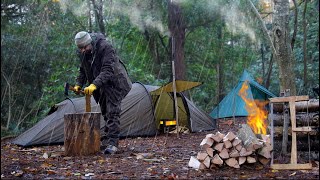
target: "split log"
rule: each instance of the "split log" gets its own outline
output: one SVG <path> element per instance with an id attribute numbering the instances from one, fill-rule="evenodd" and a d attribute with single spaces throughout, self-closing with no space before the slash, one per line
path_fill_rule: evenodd
<path id="1" fill-rule="evenodd" d="M 228 132 L 226 136 L 223 138 L 226 139 L 230 141 L 234 140 L 236 137 L 236 135 L 232 132 Z"/>
<path id="2" fill-rule="evenodd" d="M 205 138 L 204 138 L 200 144 L 200 146 L 204 149 L 209 148 L 213 145 L 214 141 L 212 138 L 207 137 Z"/>
<path id="3" fill-rule="evenodd" d="M 211 161 L 209 156 L 208 156 L 204 159 L 203 164 L 208 168 L 210 168 L 210 161 Z"/>
<path id="4" fill-rule="evenodd" d="M 308 101 L 301 101 L 295 102 L 296 113 L 297 112 L 306 112 L 308 108 L 309 113 L 310 112 L 319 111 L 319 99 L 311 99 Z M 276 112 L 283 112 L 283 103 L 274 103 L 273 106 L 273 111 Z"/>
<path id="5" fill-rule="evenodd" d="M 241 165 L 245 163 L 247 158 L 246 157 L 242 157 L 240 156 L 238 160 L 239 165 Z"/>
<path id="6" fill-rule="evenodd" d="M 221 152 L 223 148 L 224 144 L 225 143 L 219 143 L 215 145 L 214 148 L 216 150 L 219 152 Z"/>
<path id="7" fill-rule="evenodd" d="M 258 154 L 266 158 L 271 158 L 271 153 L 268 147 L 261 147 L 263 148 L 259 149 Z"/>
<path id="8" fill-rule="evenodd" d="M 198 160 L 200 161 L 204 161 L 205 159 L 206 157 L 207 159 L 208 154 L 205 152 L 198 152 L 197 157 Z"/>
<path id="9" fill-rule="evenodd" d="M 237 136 L 233 141 L 232 144 L 233 147 L 235 147 L 242 142 Z"/>
<path id="10" fill-rule="evenodd" d="M 64 140 L 65 156 L 85 156 L 94 154 L 100 151 L 100 119 L 101 113 L 96 113 L 90 112 L 92 113 L 64 114 Z"/>
<path id="11" fill-rule="evenodd" d="M 258 160 L 261 164 L 266 165 L 270 163 L 270 158 L 267 158 L 260 156 L 259 155 Z"/>
<path id="12" fill-rule="evenodd" d="M 194 168 L 195 169 L 199 169 L 201 164 L 201 163 L 198 159 L 193 156 L 191 156 L 189 161 L 188 166 Z"/>
<path id="13" fill-rule="evenodd" d="M 240 156 L 239 152 L 235 149 L 231 150 L 231 152 L 229 154 L 230 157 L 232 158 L 239 157 Z"/>
<path id="14" fill-rule="evenodd" d="M 247 156 L 247 162 L 250 163 L 255 163 L 256 161 L 257 160 L 253 157 L 249 156 Z"/>
<path id="15" fill-rule="evenodd" d="M 312 112 L 314 113 L 302 113 L 296 114 L 296 126 L 308 126 L 309 123 L 309 126 L 319 126 L 319 113 Z M 283 126 L 283 114 L 273 114 L 273 116 L 272 117 L 274 126 Z M 271 114 L 270 115 L 269 113 L 268 118 L 271 123 Z M 291 120 L 289 122 L 290 127 L 291 125 Z M 290 117 L 288 118 L 290 119 Z"/>
<path id="16" fill-rule="evenodd" d="M 230 140 L 226 139 L 223 140 L 224 146 L 224 147 L 228 149 L 232 147 L 232 142 L 231 144 Z"/>
<path id="17" fill-rule="evenodd" d="M 234 158 L 230 158 L 225 161 L 228 166 L 236 168 L 240 168 L 238 161 Z"/>
<path id="18" fill-rule="evenodd" d="M 211 148 L 207 148 L 206 150 L 207 154 L 211 157 L 213 157 L 214 150 Z"/>
<path id="19" fill-rule="evenodd" d="M 235 146 L 235 150 L 236 149 L 239 151 L 244 147 L 240 144 L 239 144 Z"/>
<path id="20" fill-rule="evenodd" d="M 229 158 L 229 154 L 227 149 L 225 148 L 223 148 L 221 152 L 220 151 L 219 155 L 222 159 L 226 159 Z"/>
<path id="21" fill-rule="evenodd" d="M 223 161 L 218 154 L 215 154 L 215 155 L 211 161 L 211 163 L 219 165 L 222 165 L 223 163 Z"/>

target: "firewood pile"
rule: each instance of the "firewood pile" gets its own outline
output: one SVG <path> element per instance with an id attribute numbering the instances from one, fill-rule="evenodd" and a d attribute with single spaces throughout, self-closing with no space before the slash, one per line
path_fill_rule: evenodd
<path id="1" fill-rule="evenodd" d="M 201 150 L 202 151 L 198 152 L 196 157 L 191 156 L 188 166 L 193 168 L 198 169 L 218 168 L 224 166 L 229 166 L 235 168 L 240 168 L 240 166 L 246 163 L 250 164 L 259 162 L 265 165 L 269 163 L 271 158 L 271 154 L 272 148 L 270 139 L 270 135 L 264 135 L 260 134 L 256 136 L 252 131 L 250 127 L 246 125 L 242 125 L 244 126 L 238 131 L 238 135 L 232 132 L 228 132 L 226 135 L 218 131 L 214 134 L 207 134 L 200 144 Z"/>

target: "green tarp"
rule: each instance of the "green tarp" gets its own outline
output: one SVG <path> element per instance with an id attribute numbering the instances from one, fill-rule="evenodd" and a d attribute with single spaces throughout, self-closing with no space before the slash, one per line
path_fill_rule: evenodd
<path id="1" fill-rule="evenodd" d="M 249 73 L 245 70 L 242 75 L 238 83 L 232 90 L 218 105 L 218 106 L 214 108 L 210 114 L 210 116 L 214 118 L 215 119 L 231 117 L 242 116 L 248 116 L 248 113 L 245 107 L 246 107 L 245 103 L 241 97 L 240 98 L 239 92 L 241 88 L 244 83 L 248 83 L 249 87 L 247 90 L 247 98 L 257 100 L 268 100 L 268 98 L 272 97 L 276 97 L 276 96 L 265 88 L 255 81 L 254 80 Z"/>

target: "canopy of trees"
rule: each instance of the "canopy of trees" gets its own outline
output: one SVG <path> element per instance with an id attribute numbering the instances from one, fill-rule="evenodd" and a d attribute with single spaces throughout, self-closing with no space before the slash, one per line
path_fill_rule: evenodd
<path id="1" fill-rule="evenodd" d="M 293 95 L 308 95 L 312 97 L 319 97 L 312 90 L 319 85 L 319 0 L 248 0 L 244 1 L 236 0 L 206 0 L 200 1 L 186 0 L 36 0 L 2 0 L 1 5 L 1 124 L 1 137 L 7 133 L 19 133 L 30 127 L 47 114 L 53 105 L 65 99 L 64 90 L 64 82 L 73 84 L 77 75 L 79 62 L 75 54 L 76 49 L 73 38 L 78 31 L 101 32 L 110 40 L 125 63 L 132 81 L 138 81 L 145 84 L 162 85 L 172 79 L 171 60 L 175 62 L 176 78 L 192 81 L 202 81 L 203 85 L 186 92 L 190 99 L 207 112 L 211 111 L 219 102 L 236 84 L 240 76 L 245 68 L 264 86 L 277 95 L 285 89 L 291 89 Z"/>

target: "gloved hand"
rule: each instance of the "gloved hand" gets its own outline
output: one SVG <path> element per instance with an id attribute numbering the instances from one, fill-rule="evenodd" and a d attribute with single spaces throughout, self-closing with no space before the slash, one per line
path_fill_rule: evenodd
<path id="1" fill-rule="evenodd" d="M 75 85 L 74 88 L 75 95 L 76 93 L 77 95 L 80 93 L 81 87 L 79 85 Z"/>
<path id="2" fill-rule="evenodd" d="M 94 84 L 90 84 L 88 87 L 84 88 L 84 93 L 88 95 L 92 95 L 93 91 L 97 89 L 97 88 Z"/>

